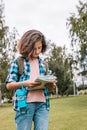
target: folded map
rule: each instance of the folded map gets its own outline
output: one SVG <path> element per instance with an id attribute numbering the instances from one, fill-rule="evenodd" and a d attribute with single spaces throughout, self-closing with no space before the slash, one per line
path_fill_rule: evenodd
<path id="1" fill-rule="evenodd" d="M 37 77 L 35 81 L 36 82 L 40 82 L 41 84 L 41 85 L 30 88 L 28 89 L 31 90 L 35 90 L 44 89 L 45 85 L 48 83 L 56 83 L 57 81 L 55 76 L 51 75 L 42 75 L 38 77 Z"/>

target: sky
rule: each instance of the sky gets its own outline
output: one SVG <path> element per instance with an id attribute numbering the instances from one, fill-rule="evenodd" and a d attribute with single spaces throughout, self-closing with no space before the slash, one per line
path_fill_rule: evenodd
<path id="1" fill-rule="evenodd" d="M 4 0 L 5 6 L 5 15 L 6 25 L 8 25 L 11 30 L 14 26 L 18 31 L 18 32 L 20 35 L 20 37 L 27 31 L 31 29 L 36 29 L 41 31 L 46 37 L 48 39 L 55 43 L 55 44 L 59 46 L 63 46 L 65 43 L 66 47 L 70 42 L 69 33 L 69 31 L 66 26 L 67 19 L 71 16 L 70 13 L 74 13 L 77 11 L 76 6 L 79 5 L 79 0 Z M 83 1 L 87 1 L 85 0 L 80 0 Z"/>

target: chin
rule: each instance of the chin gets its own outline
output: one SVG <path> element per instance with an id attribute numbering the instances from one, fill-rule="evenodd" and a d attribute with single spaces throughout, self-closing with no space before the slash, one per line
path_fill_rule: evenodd
<path id="1" fill-rule="evenodd" d="M 39 56 L 33 56 L 34 59 L 38 57 Z"/>
<path id="2" fill-rule="evenodd" d="M 36 58 L 40 55 L 36 55 L 34 56 L 32 57 L 35 58 Z"/>

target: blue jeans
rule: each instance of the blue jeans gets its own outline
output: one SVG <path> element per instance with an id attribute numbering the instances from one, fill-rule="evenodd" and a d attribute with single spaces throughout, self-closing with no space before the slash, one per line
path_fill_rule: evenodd
<path id="1" fill-rule="evenodd" d="M 34 130 L 48 130 L 48 124 L 49 116 L 49 112 L 46 107 L 46 104 L 41 102 L 39 103 L 40 102 L 35 102 L 33 103 L 28 103 L 28 108 L 29 109 L 25 110 L 18 112 L 20 111 L 16 111 L 16 118 L 15 116 L 16 125 L 17 129 L 15 130 L 31 130 L 32 125 L 32 121 L 34 121 Z"/>

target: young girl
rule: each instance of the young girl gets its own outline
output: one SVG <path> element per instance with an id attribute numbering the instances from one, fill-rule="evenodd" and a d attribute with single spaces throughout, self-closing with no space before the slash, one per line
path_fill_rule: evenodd
<path id="1" fill-rule="evenodd" d="M 28 88 L 34 87 L 41 84 L 39 82 L 35 82 L 35 79 L 40 75 L 45 75 L 46 73 L 46 68 L 42 60 L 39 56 L 40 53 L 44 53 L 46 50 L 47 46 L 46 41 L 44 36 L 40 31 L 36 30 L 30 30 L 26 32 L 25 32 L 18 44 L 17 47 L 24 60 L 24 70 L 21 76 L 19 78 L 18 73 L 18 66 L 17 59 L 13 60 L 10 66 L 9 72 L 6 81 L 6 86 L 8 90 L 15 90 L 14 101 L 14 108 L 16 111 L 15 121 L 16 123 L 16 130 L 31 130 L 32 124 L 32 120 L 34 123 L 34 130 L 48 130 L 49 111 L 49 95 L 48 97 L 49 91 L 49 87 L 51 87 L 51 89 L 55 87 L 55 85 L 51 83 L 52 84 L 45 85 L 48 86 L 43 89 L 44 90 L 39 90 L 29 91 Z"/>

